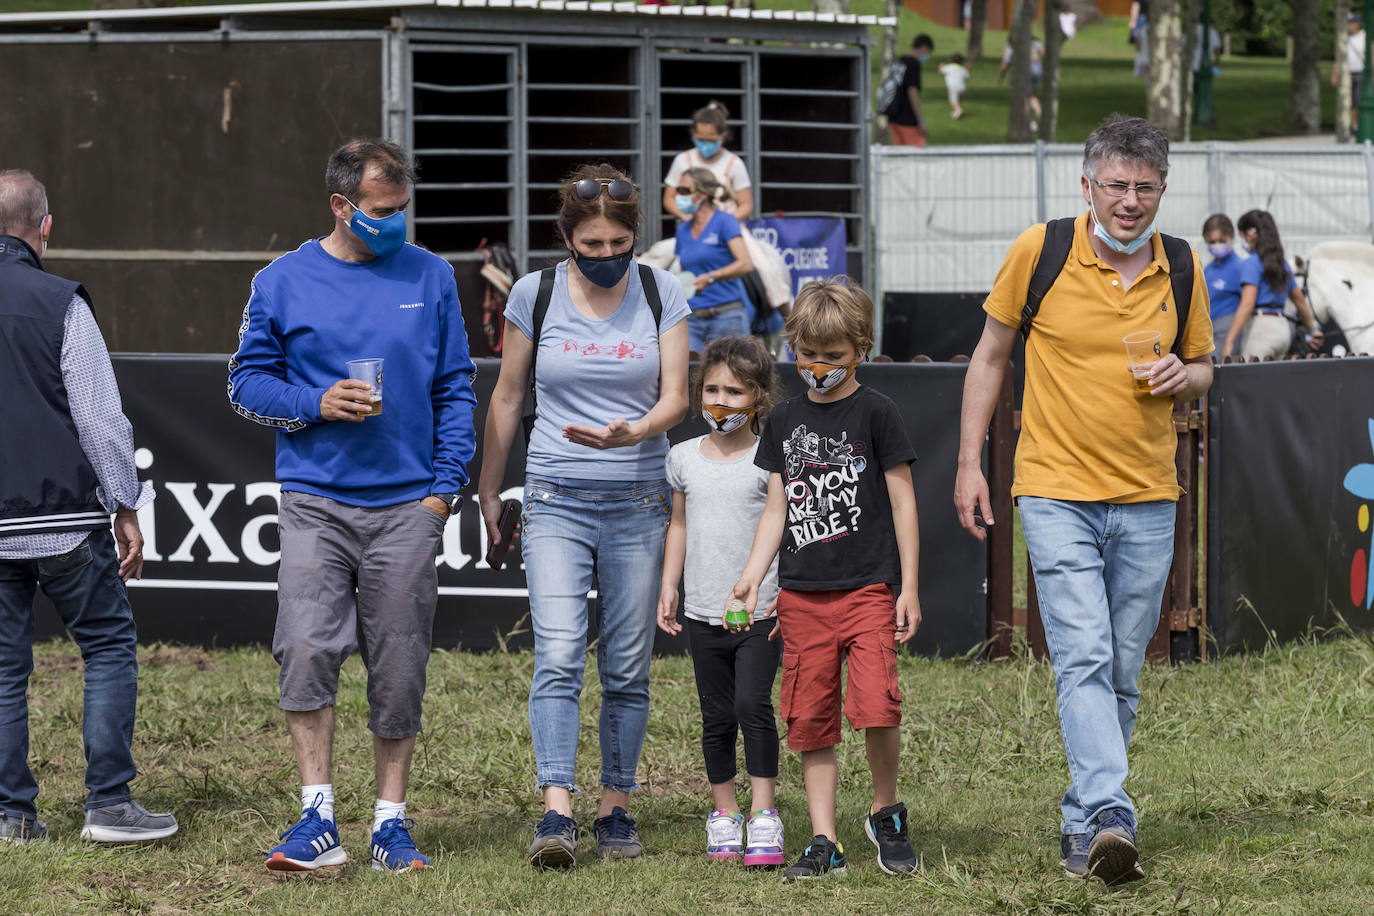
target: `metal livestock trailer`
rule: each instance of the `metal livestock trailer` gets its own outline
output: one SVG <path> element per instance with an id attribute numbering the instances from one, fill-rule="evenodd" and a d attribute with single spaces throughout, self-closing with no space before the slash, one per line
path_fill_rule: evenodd
<path id="1" fill-rule="evenodd" d="M 627 169 L 642 187 L 647 224 L 661 238 L 672 229 L 661 213 L 661 181 L 674 154 L 688 147 L 689 113 L 715 97 L 732 111 L 733 148 L 750 168 L 759 213 L 841 217 L 846 221 L 851 273 L 862 277 L 868 253 L 867 158 L 872 17 L 568 0 L 355 0 L 0 15 L 0 168 L 28 168 L 47 184 L 56 221 L 49 267 L 88 284 L 112 349 L 161 352 L 231 351 L 251 276 L 272 258 L 330 229 L 321 176 L 328 152 L 351 135 L 386 135 L 416 151 L 422 170 L 408 216 L 413 240 L 455 263 L 470 329 L 480 326 L 476 246 L 484 239 L 508 243 L 520 267 L 531 270 L 554 256 L 553 193 L 570 166 L 602 158 Z M 473 340 L 475 355 L 486 352 L 480 333 Z"/>

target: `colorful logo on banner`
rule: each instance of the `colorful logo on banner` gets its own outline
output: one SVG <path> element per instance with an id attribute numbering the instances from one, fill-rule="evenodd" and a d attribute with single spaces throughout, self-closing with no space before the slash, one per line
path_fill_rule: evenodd
<path id="1" fill-rule="evenodd" d="M 756 238 L 777 248 L 791 273 L 794 296 L 806 283 L 848 273 L 845 223 L 839 218 L 804 218 L 770 217 L 745 221 L 748 228 Z"/>
<path id="2" fill-rule="evenodd" d="M 1357 548 L 1352 562 L 1350 580 L 1350 592 L 1353 604 L 1369 610 L 1374 604 L 1374 536 L 1371 536 L 1370 548 Z M 1362 463 L 1354 466 L 1347 473 L 1343 482 L 1345 489 L 1364 502 L 1358 507 L 1356 520 L 1358 529 L 1362 534 L 1371 534 L 1369 501 L 1374 501 L 1374 463 Z M 1368 421 L 1371 447 L 1374 451 L 1374 417 Z"/>

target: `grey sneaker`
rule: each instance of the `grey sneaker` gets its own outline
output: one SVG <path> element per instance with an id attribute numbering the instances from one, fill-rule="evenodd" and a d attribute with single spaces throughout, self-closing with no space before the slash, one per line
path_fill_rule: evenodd
<path id="1" fill-rule="evenodd" d="M 1061 865 L 1068 877 L 1085 878 L 1089 876 L 1089 868 L 1088 863 L 1092 834 L 1082 833 L 1061 836 Z"/>
<path id="2" fill-rule="evenodd" d="M 47 842 L 47 827 L 45 823 L 35 818 L 30 818 L 0 813 L 0 842 L 6 842 L 20 844 L 31 842 Z"/>
<path id="3" fill-rule="evenodd" d="M 130 801 L 88 810 L 85 817 L 85 823 L 80 835 L 83 840 L 107 843 L 124 843 L 148 841 L 170 837 L 178 831 L 178 824 L 171 813 L 152 814 L 135 801 Z"/>
<path id="4" fill-rule="evenodd" d="M 561 868 L 575 866 L 576 849 L 580 836 L 579 828 L 575 820 L 550 809 L 545 814 L 536 827 L 535 836 L 528 850 L 527 855 L 532 865 L 541 868 Z"/>
<path id="5" fill-rule="evenodd" d="M 1138 862 L 1138 851 L 1135 840 L 1136 828 L 1133 820 L 1126 810 L 1118 808 L 1112 808 L 1100 813 L 1096 819 L 1097 831 L 1090 844 L 1088 858 L 1088 870 L 1090 874 L 1099 878 L 1109 887 L 1143 879 L 1145 875 Z"/>
<path id="6" fill-rule="evenodd" d="M 611 813 L 595 820 L 593 826 L 598 856 L 604 859 L 636 858 L 642 854 L 643 850 L 636 823 L 624 808 L 616 806 Z"/>

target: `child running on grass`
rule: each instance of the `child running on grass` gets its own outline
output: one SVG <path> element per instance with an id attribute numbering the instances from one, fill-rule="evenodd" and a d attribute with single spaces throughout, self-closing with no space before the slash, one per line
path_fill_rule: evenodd
<path id="1" fill-rule="evenodd" d="M 970 72 L 964 65 L 965 60 L 963 55 L 957 53 L 951 56 L 950 62 L 940 64 L 939 71 L 943 76 L 946 84 L 948 97 L 951 107 L 951 118 L 956 119 L 962 118 L 964 112 L 961 104 L 961 100 L 966 88 Z"/>
<path id="2" fill-rule="evenodd" d="M 767 568 L 758 594 L 766 611 L 751 626 L 726 627 L 722 611 L 731 584 L 743 569 L 768 492 L 768 475 L 754 465 L 759 429 L 769 408 L 777 380 L 772 357 L 758 339 L 734 337 L 711 340 L 691 381 L 692 404 L 700 409 L 712 432 L 672 447 L 666 459 L 666 479 L 674 491 L 658 609 L 659 628 L 672 635 L 684 630 L 677 617 L 679 583 L 686 568 L 684 613 L 702 713 L 702 746 L 714 807 L 707 820 L 707 855 L 715 860 L 742 860 L 745 866 L 783 866 L 783 826 L 774 801 L 780 747 L 771 696 L 778 665 L 778 644 L 770 638 L 777 622 L 770 615 L 778 591 L 776 562 Z M 743 730 L 746 766 L 750 777 L 752 815 L 746 823 L 735 798 L 736 744 L 738 731 Z"/>
<path id="3" fill-rule="evenodd" d="M 787 882 L 845 872 L 846 858 L 836 832 L 837 746 L 841 739 L 841 663 L 847 662 L 849 678 L 843 708 L 852 728 L 864 730 L 874 796 L 864 825 L 885 873 L 912 872 L 919 863 L 909 839 L 906 807 L 896 798 L 901 717 L 896 644 L 910 640 L 921 620 L 917 589 L 918 540 L 917 515 L 910 465 L 916 457 L 893 401 L 858 382 L 854 372 L 873 342 L 873 304 L 867 293 L 843 277 L 806 284 L 797 296 L 784 330 L 809 391 L 779 403 L 766 420 L 755 463 L 769 473 L 768 499 L 746 568 L 730 594 L 754 609 L 769 566 L 780 549 L 777 618 L 784 645 L 781 701 L 789 748 L 800 752 L 813 838 L 783 877 Z"/>

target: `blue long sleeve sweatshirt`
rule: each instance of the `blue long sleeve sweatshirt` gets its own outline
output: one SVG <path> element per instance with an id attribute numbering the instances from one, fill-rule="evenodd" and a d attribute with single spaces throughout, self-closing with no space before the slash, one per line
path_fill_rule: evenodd
<path id="1" fill-rule="evenodd" d="M 475 452 L 473 362 L 470 356 L 453 271 L 446 261 L 410 244 L 389 258 L 350 263 L 331 257 L 316 239 L 268 264 L 255 277 L 240 329 L 240 346 L 229 362 L 228 398 L 236 411 L 254 421 L 277 429 L 276 472 L 283 489 L 321 495 L 349 505 L 368 507 L 392 505 L 436 493 L 457 493 L 468 481 L 467 466 Z M 383 357 L 383 412 L 360 423 L 323 420 L 320 400 L 329 387 L 347 376 L 348 359 Z"/>

